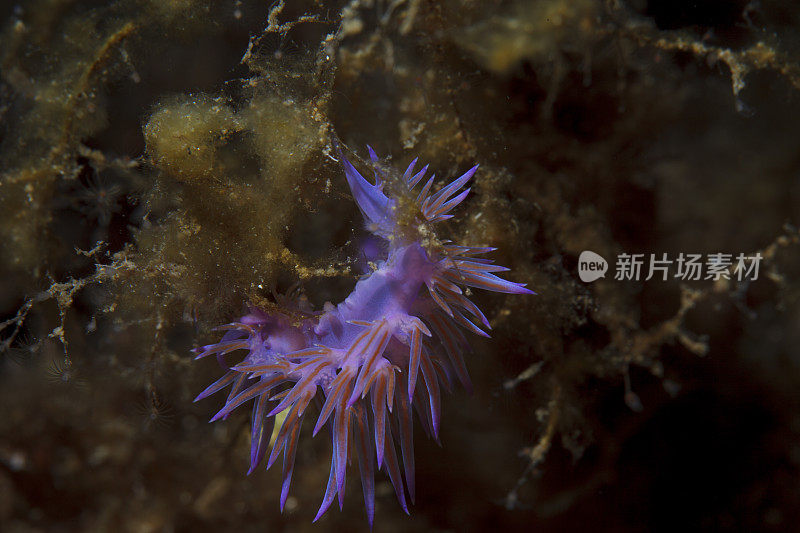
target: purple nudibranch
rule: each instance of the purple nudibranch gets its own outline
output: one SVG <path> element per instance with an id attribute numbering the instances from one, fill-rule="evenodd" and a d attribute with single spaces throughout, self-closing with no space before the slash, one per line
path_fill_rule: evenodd
<path id="1" fill-rule="evenodd" d="M 325 513 L 336 495 L 343 506 L 348 462 L 355 455 L 360 472 L 366 511 L 371 527 L 374 516 L 374 471 L 383 467 L 387 471 L 402 509 L 408 514 L 406 491 L 413 504 L 415 498 L 412 405 L 424 432 L 438 440 L 440 421 L 440 388 L 450 391 L 452 378 L 456 377 L 468 391 L 472 388 L 462 355 L 470 348 L 461 328 L 486 337 L 491 325 L 479 308 L 466 297 L 463 286 L 505 293 L 534 294 L 522 284 L 501 279 L 495 273 L 509 270 L 481 256 L 495 248 L 464 246 L 434 239 L 430 225 L 453 217 L 449 212 L 465 199 L 470 189 L 461 190 L 475 173 L 477 165 L 433 194 L 433 175 L 418 192 L 414 190 L 427 174 L 427 165 L 415 173 L 416 158 L 401 176 L 381 166 L 372 148 L 367 147 L 376 172 L 373 185 L 340 153 L 349 186 L 371 232 L 386 240 L 386 257 L 371 274 L 357 282 L 351 294 L 339 305 L 326 304 L 324 312 L 312 313 L 306 302 L 280 298 L 286 313 L 252 307 L 247 315 L 218 329 L 227 330 L 220 342 L 196 349 L 197 359 L 215 354 L 222 365 L 224 355 L 241 349 L 247 353 L 239 364 L 235 365 L 197 397 L 196 401 L 231 386 L 224 406 L 211 420 L 224 419 L 237 407 L 253 399 L 250 474 L 266 456 L 277 413 L 286 412 L 266 462 L 269 469 L 283 451 L 283 480 L 279 505 L 283 511 L 290 486 L 301 425 L 313 399 L 319 411 L 312 434 L 326 428 L 332 439 L 331 469 L 325 493 L 315 521 Z"/>

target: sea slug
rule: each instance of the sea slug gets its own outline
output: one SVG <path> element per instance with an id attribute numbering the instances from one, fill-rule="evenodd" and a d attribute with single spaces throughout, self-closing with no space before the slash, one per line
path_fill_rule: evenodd
<path id="1" fill-rule="evenodd" d="M 461 190 L 477 170 L 477 165 L 433 194 L 433 176 L 416 192 L 417 185 L 425 180 L 427 165 L 415 173 L 416 158 L 401 175 L 385 165 L 368 146 L 376 181 L 372 185 L 339 151 L 347 182 L 366 221 L 367 229 L 382 239 L 385 259 L 374 264 L 374 271 L 357 282 L 351 294 L 339 305 L 326 304 L 323 311 L 313 312 L 305 301 L 282 297 L 274 309 L 251 308 L 247 315 L 218 329 L 227 330 L 220 342 L 196 349 L 198 359 L 214 354 L 228 371 L 199 395 L 197 401 L 230 386 L 225 405 L 211 420 L 225 419 L 237 407 L 253 399 L 250 473 L 265 458 L 278 413 L 286 412 L 266 462 L 269 469 L 283 451 L 283 480 L 279 505 L 284 508 L 290 486 L 301 425 L 313 402 L 318 409 L 313 434 L 325 429 L 332 437 L 332 459 L 328 483 L 315 522 L 327 511 L 336 495 L 343 506 L 348 462 L 354 456 L 359 467 L 366 510 L 370 526 L 374 517 L 374 470 L 386 469 L 402 509 L 408 514 L 406 491 L 412 503 L 415 497 L 412 406 L 424 431 L 438 441 L 441 388 L 449 391 L 454 377 L 468 390 L 472 389 L 462 355 L 470 347 L 460 328 L 488 338 L 489 321 L 461 287 L 470 287 L 505 293 L 535 294 L 523 285 L 502 279 L 494 273 L 509 270 L 482 256 L 495 248 L 458 245 L 437 239 L 431 225 L 454 216 L 449 213 L 466 198 L 471 189 Z M 225 365 L 223 355 L 239 350 L 247 353 L 236 366 Z"/>

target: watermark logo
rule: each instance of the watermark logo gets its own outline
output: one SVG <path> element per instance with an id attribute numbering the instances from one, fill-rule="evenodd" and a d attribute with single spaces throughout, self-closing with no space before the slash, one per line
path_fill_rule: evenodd
<path id="1" fill-rule="evenodd" d="M 584 282 L 592 282 L 600 278 L 604 278 L 608 268 L 608 262 L 601 256 L 594 252 L 586 250 L 580 254 L 578 263 L 579 269 L 579 277 Z"/>
<path id="2" fill-rule="evenodd" d="M 664 253 L 659 256 L 652 254 L 632 254 L 622 253 L 617 256 L 614 279 L 620 281 L 647 281 L 654 278 L 665 281 L 671 278 L 683 281 L 694 281 L 705 280 L 718 281 L 722 280 L 753 281 L 758 279 L 760 263 L 762 259 L 760 252 L 753 255 L 722 253 L 699 254 L 681 253 L 674 259 Z M 594 252 L 586 250 L 580 254 L 578 265 L 579 277 L 584 282 L 591 282 L 604 277 L 609 265 L 604 258 Z"/>

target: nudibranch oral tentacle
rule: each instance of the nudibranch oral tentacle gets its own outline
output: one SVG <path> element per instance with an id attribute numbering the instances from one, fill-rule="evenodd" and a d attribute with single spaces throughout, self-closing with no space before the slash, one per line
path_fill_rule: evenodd
<path id="1" fill-rule="evenodd" d="M 454 377 L 468 390 L 472 388 L 463 357 L 469 346 L 462 329 L 487 337 L 490 324 L 483 312 L 468 298 L 467 287 L 512 294 L 535 294 L 524 285 L 503 279 L 496 274 L 509 270 L 482 256 L 495 248 L 459 245 L 422 238 L 431 234 L 422 227 L 451 218 L 451 211 L 465 200 L 471 189 L 464 188 L 478 169 L 477 165 L 433 194 L 433 176 L 417 191 L 428 170 L 427 164 L 415 173 L 415 158 L 400 177 L 384 169 L 372 148 L 367 147 L 375 172 L 375 183 L 371 183 L 339 152 L 348 185 L 370 231 L 387 241 L 387 253 L 372 273 L 357 282 L 351 294 L 337 306 L 327 304 L 321 313 L 307 313 L 297 320 L 299 304 L 283 297 L 286 313 L 252 307 L 246 316 L 218 328 L 225 331 L 220 342 L 196 349 L 197 359 L 213 355 L 222 363 L 224 355 L 240 351 L 245 357 L 199 395 L 196 401 L 230 387 L 227 401 L 211 421 L 227 418 L 236 407 L 253 400 L 250 473 L 267 457 L 267 469 L 283 454 L 283 464 L 280 508 L 284 509 L 292 477 L 300 429 L 315 397 L 321 407 L 313 428 L 313 435 L 328 427 L 333 447 L 329 480 L 315 522 L 325 513 L 337 496 L 342 506 L 346 487 L 346 470 L 352 456 L 359 468 L 366 511 L 371 526 L 374 518 L 375 468 L 387 471 L 402 509 L 408 514 L 406 494 L 415 501 L 413 434 L 413 409 L 423 430 L 439 442 L 441 390 L 449 391 Z M 271 451 L 266 455 L 277 414 L 285 413 Z"/>

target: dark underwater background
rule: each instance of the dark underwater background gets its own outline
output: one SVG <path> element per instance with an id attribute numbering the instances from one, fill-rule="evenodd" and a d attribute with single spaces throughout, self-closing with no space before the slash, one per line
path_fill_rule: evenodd
<path id="1" fill-rule="evenodd" d="M 280 468 L 248 475 L 249 409 L 240 409 L 225 421 L 207 424 L 223 399 L 191 400 L 221 373 L 214 360 L 193 361 L 192 347 L 217 341 L 212 328 L 241 316 L 247 303 L 269 306 L 274 294 L 299 288 L 316 307 L 345 298 L 364 269 L 364 225 L 331 149 L 336 138 L 366 170 L 366 143 L 401 170 L 417 155 L 444 179 L 481 163 L 470 196 L 439 234 L 461 244 L 497 246 L 494 258 L 539 295 L 478 294 L 474 297 L 493 325 L 492 339 L 469 337 L 474 351 L 465 357 L 475 389 L 471 396 L 458 387 L 443 397 L 441 447 L 416 432 L 417 496 L 409 518 L 399 507 L 385 473 L 377 474 L 375 531 L 796 531 L 800 485 L 800 4 L 786 0 L 379 0 L 270 2 L 251 0 L 1 0 L 0 5 L 0 531 L 364 531 L 368 529 L 354 464 L 342 513 L 335 507 L 312 525 L 328 477 L 331 445 L 303 427 L 290 500 L 279 513 Z M 615 258 L 624 253 L 677 257 L 679 253 L 763 255 L 756 280 L 615 280 Z M 578 257 L 589 249 L 610 261 L 607 277 L 587 284 L 578 277 Z"/>

